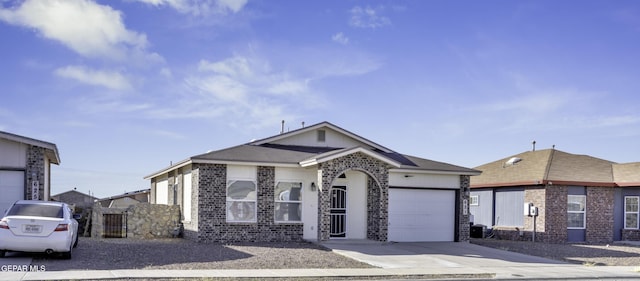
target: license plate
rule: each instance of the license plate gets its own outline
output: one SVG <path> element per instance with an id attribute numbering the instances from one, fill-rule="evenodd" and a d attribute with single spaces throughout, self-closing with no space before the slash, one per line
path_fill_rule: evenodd
<path id="1" fill-rule="evenodd" d="M 40 225 L 23 225 L 23 232 L 26 233 L 40 233 L 42 230 L 42 226 Z"/>

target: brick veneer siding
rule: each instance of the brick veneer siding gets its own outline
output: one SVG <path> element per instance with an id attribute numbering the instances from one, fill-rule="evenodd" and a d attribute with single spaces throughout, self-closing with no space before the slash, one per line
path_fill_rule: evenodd
<path id="1" fill-rule="evenodd" d="M 563 243 L 567 241 L 567 225 L 568 221 L 567 214 L 567 206 L 568 186 L 560 186 L 550 185 L 545 188 L 545 201 L 544 232 L 538 240 L 538 234 L 536 235 L 537 241 L 541 241 L 553 243 Z"/>
<path id="2" fill-rule="evenodd" d="M 607 187 L 587 187 L 586 210 L 586 242 L 593 243 L 607 243 L 613 241 L 614 221 L 614 198 L 615 192 L 613 188 Z"/>
<path id="3" fill-rule="evenodd" d="M 524 203 L 531 203 L 538 208 L 538 215 L 535 219 L 536 241 L 543 241 L 545 236 L 545 225 L 548 212 L 546 210 L 546 188 L 543 186 L 531 186 L 525 187 L 524 198 Z M 524 227 L 521 237 L 519 233 L 512 233 L 512 240 L 523 240 L 530 241 L 533 239 L 534 223 L 534 217 L 524 216 L 524 207 L 523 205 Z"/>
<path id="4" fill-rule="evenodd" d="M 45 184 L 45 175 L 45 148 L 36 146 L 29 146 L 27 150 L 27 160 L 25 173 L 27 178 L 26 191 L 26 199 L 30 200 L 33 198 L 32 185 L 33 181 L 38 181 L 38 200 L 47 200 L 50 198 L 44 198 L 45 194 L 44 190 Z"/>
<path id="5" fill-rule="evenodd" d="M 323 241 L 329 240 L 330 236 L 330 201 L 332 182 L 339 176 L 346 171 L 351 170 L 356 170 L 364 172 L 371 177 L 374 182 L 368 184 L 367 207 L 367 218 L 376 221 L 368 221 L 367 236 L 370 239 L 380 241 L 387 241 L 388 229 L 388 168 L 386 163 L 371 157 L 361 152 L 351 154 L 341 157 L 319 164 L 317 169 L 321 172 L 322 182 L 322 189 L 319 193 L 318 200 L 319 211 L 318 212 L 318 240 Z M 368 190 L 377 188 L 377 191 Z"/>
<path id="6" fill-rule="evenodd" d="M 455 194 L 460 194 L 459 199 L 459 209 L 456 213 L 458 214 L 458 231 L 455 235 L 456 241 L 460 242 L 465 241 L 469 241 L 470 235 L 470 212 L 469 207 L 470 199 L 470 176 L 462 175 L 460 177 L 460 191 Z M 463 208 L 467 208 L 467 213 L 465 216 Z M 464 201 L 465 199 L 467 203 L 465 206 Z"/>
<path id="7" fill-rule="evenodd" d="M 184 236 L 191 239 L 197 236 L 196 241 L 221 243 L 234 242 L 249 242 L 302 241 L 303 233 L 303 223 L 274 223 L 275 200 L 274 202 L 275 168 L 259 166 L 257 170 L 257 223 L 226 223 L 226 165 L 214 164 L 194 164 L 193 172 L 197 175 L 198 200 L 196 205 L 198 209 L 197 228 L 197 235 L 190 233 Z"/>
<path id="8" fill-rule="evenodd" d="M 640 241 L 640 230 L 636 229 L 622 229 L 621 232 L 621 240 L 624 241 Z"/>

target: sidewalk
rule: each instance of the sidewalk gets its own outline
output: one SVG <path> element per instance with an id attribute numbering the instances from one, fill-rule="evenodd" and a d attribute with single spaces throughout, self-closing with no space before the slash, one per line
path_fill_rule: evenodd
<path id="1" fill-rule="evenodd" d="M 284 269 L 262 270 L 119 270 L 85 271 L 28 272 L 0 272 L 0 280 L 72 280 L 105 279 L 128 279 L 132 278 L 151 279 L 182 278 L 274 278 L 331 277 L 397 277 L 415 275 L 425 279 L 441 279 L 445 278 L 468 279 L 515 279 L 524 280 L 555 279 L 559 280 L 572 279 L 631 279 L 640 280 L 640 273 L 636 272 L 633 267 L 587 267 L 578 265 L 542 267 L 538 266 L 528 267 L 472 268 L 402 268 L 344 269 Z"/>
<path id="2" fill-rule="evenodd" d="M 528 280 L 546 280 L 625 279 L 640 280 L 640 266 L 589 266 L 574 264 L 490 248 L 467 243 L 443 242 L 408 243 L 382 243 L 365 240 L 361 241 L 348 240 L 322 243 L 334 252 L 378 267 L 374 268 L 340 269 L 271 269 L 249 270 L 138 270 L 126 269 L 104 270 L 54 271 L 26 271 L 31 270 L 43 270 L 39 268 L 27 268 L 22 271 L 0 272 L 0 280 L 55 280 L 120 279 L 215 278 L 289 278 L 293 280 L 301 278 L 319 278 L 326 277 L 338 279 L 342 277 L 362 278 L 375 277 L 382 279 L 395 279 L 412 276 L 424 279 L 482 279 L 505 280 L 509 279 Z"/>

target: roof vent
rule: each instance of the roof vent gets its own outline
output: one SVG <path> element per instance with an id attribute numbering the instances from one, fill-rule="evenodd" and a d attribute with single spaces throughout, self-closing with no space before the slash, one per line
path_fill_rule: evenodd
<path id="1" fill-rule="evenodd" d="M 504 166 L 510 166 L 514 165 L 519 162 L 523 160 L 522 159 L 517 157 L 514 157 L 510 158 L 510 159 L 506 161 Z"/>

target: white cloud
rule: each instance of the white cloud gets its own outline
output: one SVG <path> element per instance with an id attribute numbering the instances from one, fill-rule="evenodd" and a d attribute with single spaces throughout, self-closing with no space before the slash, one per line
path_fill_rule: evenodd
<path id="1" fill-rule="evenodd" d="M 35 0 L 22 1 L 20 6 L 9 8 L 0 8 L 0 20 L 16 25 L 34 29 L 45 38 L 58 41 L 83 56 L 93 58 L 104 58 L 118 60 L 125 60 L 130 58 L 158 61 L 160 55 L 147 53 L 146 48 L 148 43 L 145 35 L 127 29 L 123 21 L 121 12 L 113 9 L 108 6 L 102 5 L 86 0 L 53 0 L 49 1 Z"/>
<path id="2" fill-rule="evenodd" d="M 119 72 L 111 71 L 92 70 L 82 66 L 76 66 L 72 65 L 57 69 L 53 72 L 60 77 L 73 79 L 86 84 L 100 86 L 115 90 L 130 90 L 132 87 L 127 78 Z"/>
<path id="3" fill-rule="evenodd" d="M 229 12 L 237 13 L 245 6 L 248 0 L 220 0 L 210 1 L 188 0 L 135 0 L 137 1 L 158 7 L 164 6 L 168 6 L 183 14 L 189 14 L 195 16 L 206 16 L 214 14 L 225 14 Z"/>
<path id="4" fill-rule="evenodd" d="M 349 23 L 352 26 L 362 28 L 369 28 L 374 29 L 392 24 L 389 18 L 380 14 L 384 11 L 384 7 L 373 8 L 369 6 L 364 7 L 356 6 L 350 10 L 351 17 Z"/>
<path id="5" fill-rule="evenodd" d="M 332 38 L 333 41 L 341 44 L 345 45 L 349 43 L 349 38 L 345 36 L 342 32 L 340 32 L 338 33 L 333 35 Z"/>

